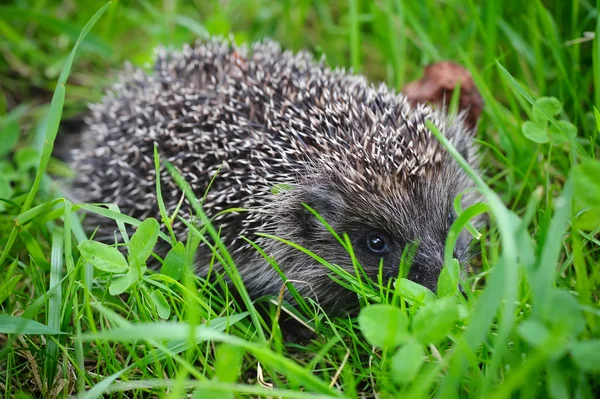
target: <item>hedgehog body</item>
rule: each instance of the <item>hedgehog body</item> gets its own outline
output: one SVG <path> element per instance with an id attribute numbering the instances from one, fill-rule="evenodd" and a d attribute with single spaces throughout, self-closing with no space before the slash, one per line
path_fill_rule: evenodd
<path id="1" fill-rule="evenodd" d="M 351 258 L 327 228 L 303 204 L 310 206 L 338 233 L 347 233 L 355 254 L 368 276 L 376 280 L 381 268 L 384 278 L 397 276 L 401 254 L 408 244 L 418 243 L 408 278 L 434 289 L 443 261 L 444 245 L 453 214 L 454 196 L 473 186 L 471 181 L 425 126 L 425 120 L 431 120 L 469 162 L 474 163 L 473 133 L 458 120 L 450 121 L 440 112 L 425 106 L 411 107 L 404 97 L 382 86 L 372 86 L 362 77 L 326 67 L 323 61 L 317 62 L 306 52 L 292 53 L 269 41 L 238 48 L 218 39 L 184 48 L 182 52 L 160 51 L 152 75 L 129 67 L 101 104 L 95 105 L 73 164 L 78 176 L 72 186 L 75 199 L 87 202 L 117 203 L 123 213 L 140 219 L 159 216 L 155 185 L 154 148 L 182 174 L 199 199 L 205 197 L 203 207 L 233 255 L 247 288 L 254 297 L 280 292 L 283 282 L 271 265 L 240 236 L 256 241 L 275 261 L 301 294 L 316 299 L 323 307 L 339 309 L 351 306 L 357 299 L 332 280 L 328 269 L 309 256 L 279 240 L 257 237 L 255 233 L 268 233 L 293 242 L 354 274 Z M 162 197 L 169 212 L 177 208 L 183 193 L 164 168 L 160 171 Z M 454 255 L 461 261 L 467 256 L 469 241 L 465 233 L 458 240 Z M 207 248 L 199 248 L 197 259 L 199 273 L 204 271 L 212 254 Z M 113 240 L 113 231 L 103 219 L 98 237 Z M 472 192 L 462 197 L 463 207 L 479 200 Z M 174 227 L 181 238 L 186 234 L 185 225 L 176 221 Z M 242 208 L 249 211 L 221 212 L 231 208 Z M 191 208 L 184 199 L 181 214 Z"/>

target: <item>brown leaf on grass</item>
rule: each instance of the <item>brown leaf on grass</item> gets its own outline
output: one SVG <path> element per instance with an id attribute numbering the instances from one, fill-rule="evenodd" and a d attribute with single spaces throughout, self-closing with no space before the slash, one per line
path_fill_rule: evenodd
<path id="1" fill-rule="evenodd" d="M 475 128 L 483 107 L 483 100 L 473 81 L 470 72 L 465 68 L 455 63 L 447 61 L 443 61 L 429 65 L 425 68 L 424 77 L 420 80 L 408 83 L 404 88 L 403 92 L 413 106 L 418 103 L 431 103 L 441 106 L 448 106 L 453 92 L 457 85 L 460 83 L 460 90 L 459 111 L 466 111 L 465 122 L 471 128 Z"/>

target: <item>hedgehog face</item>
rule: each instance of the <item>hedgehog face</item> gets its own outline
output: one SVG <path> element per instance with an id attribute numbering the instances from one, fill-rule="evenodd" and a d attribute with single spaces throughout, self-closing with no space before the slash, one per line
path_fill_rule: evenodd
<path id="1" fill-rule="evenodd" d="M 326 194 L 329 198 L 329 203 L 323 201 L 323 196 L 312 202 L 315 209 L 338 234 L 344 233 L 348 235 L 355 256 L 369 277 L 376 281 L 380 272 L 385 281 L 398 276 L 403 254 L 410 259 L 405 259 L 406 265 L 410 267 L 408 278 L 429 288 L 435 290 L 439 273 L 442 267 L 445 242 L 450 225 L 453 219 L 450 212 L 453 198 L 440 199 L 427 206 L 419 195 L 402 199 L 395 203 L 373 193 L 364 198 L 351 198 L 327 189 Z M 342 249 L 338 241 L 310 211 L 302 224 L 302 237 L 298 237 L 310 248 L 326 259 L 341 266 L 353 274 L 353 268 L 350 256 Z M 466 251 L 468 243 L 462 238 L 456 249 L 456 255 L 459 259 Z"/>
<path id="2" fill-rule="evenodd" d="M 354 254 L 366 273 L 373 281 L 377 281 L 379 272 L 385 281 L 398 276 L 402 257 L 405 252 L 411 259 L 406 259 L 410 269 L 406 277 L 431 289 L 436 290 L 438 276 L 443 266 L 444 248 L 448 232 L 454 218 L 453 207 L 454 197 L 465 188 L 464 176 L 457 172 L 457 179 L 445 180 L 429 178 L 415 181 L 409 190 L 404 183 L 402 189 L 378 191 L 374 190 L 358 193 L 338 180 L 320 179 L 308 179 L 290 194 L 285 207 L 288 211 L 280 220 L 279 234 L 354 274 L 354 267 L 350 256 L 331 232 L 304 204 L 316 211 L 337 234 L 346 233 L 350 240 Z M 289 252 L 297 250 L 280 248 L 275 255 L 290 279 L 309 280 L 313 284 L 332 284 L 327 268 L 305 255 L 290 256 Z M 456 243 L 454 256 L 460 261 L 466 260 L 470 241 L 467 233 L 463 232 Z M 450 175 L 446 173 L 438 176 Z"/>

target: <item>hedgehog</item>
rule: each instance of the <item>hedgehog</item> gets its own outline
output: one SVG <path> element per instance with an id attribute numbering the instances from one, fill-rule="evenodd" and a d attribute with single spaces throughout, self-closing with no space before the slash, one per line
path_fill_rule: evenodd
<path id="1" fill-rule="evenodd" d="M 455 216 L 453 202 L 460 192 L 463 208 L 480 201 L 469 177 L 426 127 L 425 121 L 429 119 L 472 166 L 477 168 L 474 129 L 466 127 L 461 117 L 449 118 L 442 109 L 423 105 L 411 106 L 404 96 L 382 85 L 371 84 L 364 77 L 343 69 L 327 67 L 324 58 L 316 61 L 308 51 L 284 51 L 275 41 L 265 40 L 248 45 L 236 45 L 221 39 L 206 39 L 178 50 L 158 49 L 153 72 L 147 73 L 128 64 L 100 104 L 93 105 L 72 164 L 77 176 L 71 185 L 74 198 L 81 202 L 116 203 L 123 213 L 141 220 L 150 217 L 160 218 L 157 202 L 154 150 L 156 146 L 160 159 L 169 161 L 188 182 L 231 254 L 252 298 L 278 294 L 284 285 L 281 275 L 249 242 L 254 242 L 275 260 L 287 279 L 293 281 L 298 294 L 313 299 L 326 310 L 347 309 L 357 302 L 357 295 L 331 278 L 332 272 L 315 258 L 289 244 L 293 243 L 355 275 L 352 258 L 331 231 L 346 235 L 365 274 L 375 282 L 380 274 L 387 281 L 398 276 L 402 254 L 411 244 L 415 246 L 407 278 L 434 290 L 443 264 L 445 240 Z M 180 214 L 194 213 L 190 203 L 165 167 L 159 170 L 162 198 L 169 213 L 180 206 Z M 195 265 L 199 275 L 206 274 L 213 253 L 206 245 L 197 250 Z M 454 256 L 463 263 L 469 256 L 470 237 L 463 231 L 456 243 Z M 114 241 L 114 227 L 90 217 L 88 225 L 99 228 L 95 238 Z M 187 227 L 176 218 L 173 227 L 179 239 L 187 235 Z"/>

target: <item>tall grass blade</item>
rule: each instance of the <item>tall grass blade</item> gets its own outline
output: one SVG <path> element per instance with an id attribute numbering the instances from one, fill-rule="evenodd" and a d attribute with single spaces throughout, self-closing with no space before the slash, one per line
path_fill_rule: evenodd
<path id="1" fill-rule="evenodd" d="M 60 330 L 60 317 L 62 301 L 62 290 L 60 283 L 62 277 L 63 261 L 63 232 L 58 228 L 52 229 L 52 248 L 51 257 L 50 288 L 56 287 L 56 290 L 49 296 L 48 305 L 47 323 L 49 328 Z M 46 344 L 46 355 L 44 367 L 48 386 L 51 386 L 55 376 L 58 360 L 58 343 L 52 339 L 47 339 Z"/>

